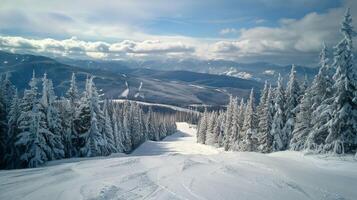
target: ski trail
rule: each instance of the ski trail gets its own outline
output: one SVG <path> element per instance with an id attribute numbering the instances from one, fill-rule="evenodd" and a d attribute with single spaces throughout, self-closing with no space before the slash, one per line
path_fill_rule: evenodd
<path id="1" fill-rule="evenodd" d="M 167 137 L 162 141 L 155 142 L 147 141 L 129 155 L 117 154 L 110 157 L 84 158 L 78 158 L 52 162 L 49 166 L 35 169 L 7 170 L 0 170 L 0 199 L 13 200 L 25 199 L 30 200 L 54 199 L 63 200 L 83 200 L 156 199 L 160 200 L 173 199 L 194 199 L 198 200 L 233 199 L 282 200 L 290 199 L 294 200 L 307 199 L 356 199 L 357 193 L 355 187 L 357 183 L 357 165 L 355 160 L 342 160 L 330 158 L 324 159 L 304 155 L 299 152 L 291 152 L 287 151 L 269 154 L 263 154 L 251 152 L 224 152 L 213 147 L 196 143 L 196 131 L 195 126 L 184 123 L 177 123 L 178 132 Z"/>

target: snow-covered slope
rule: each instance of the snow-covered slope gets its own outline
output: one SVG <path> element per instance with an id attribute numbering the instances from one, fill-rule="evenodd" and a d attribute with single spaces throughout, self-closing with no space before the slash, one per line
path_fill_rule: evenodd
<path id="1" fill-rule="evenodd" d="M 186 123 L 178 123 L 179 132 L 160 142 L 146 142 L 129 156 L 119 154 L 104 158 L 82 159 L 72 159 L 53 162 L 46 167 L 31 169 L 0 171 L 0 199 L 8 200 L 15 199 L 62 199 L 66 200 L 75 199 L 101 200 L 114 199 L 250 199 L 332 199 L 357 199 L 357 163 L 351 158 L 319 158 L 311 156 L 306 156 L 297 152 L 283 152 L 268 154 L 241 152 L 222 152 L 212 147 L 195 143 L 195 129 Z"/>
<path id="2" fill-rule="evenodd" d="M 165 104 L 156 103 L 152 103 L 141 101 L 130 100 L 124 99 L 115 99 L 112 101 L 117 102 L 123 102 L 128 101 L 137 103 L 141 105 L 151 106 L 155 106 L 168 108 L 176 111 L 186 112 L 190 112 L 199 113 L 198 111 L 192 110 L 185 108 L 171 105 Z"/>

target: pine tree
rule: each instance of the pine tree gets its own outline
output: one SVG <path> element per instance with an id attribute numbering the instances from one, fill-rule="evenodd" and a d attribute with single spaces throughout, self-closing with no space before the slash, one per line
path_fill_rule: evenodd
<path id="1" fill-rule="evenodd" d="M 327 123 L 331 118 L 332 112 L 332 108 L 331 106 L 333 99 L 331 99 L 332 95 L 332 71 L 330 65 L 329 67 L 328 51 L 325 45 L 323 43 L 323 48 L 320 54 L 320 68 L 318 73 L 315 77 L 312 84 L 311 88 L 309 91 L 311 94 L 311 108 L 312 112 L 311 121 L 312 127 L 306 141 L 305 148 L 316 152 L 323 151 L 323 147 L 326 138 L 328 134 L 328 128 Z"/>
<path id="2" fill-rule="evenodd" d="M 104 144 L 104 142 L 103 138 L 98 129 L 98 124 L 96 114 L 97 113 L 93 112 L 91 118 L 91 124 L 90 128 L 87 133 L 87 139 L 85 145 L 81 150 L 82 155 L 84 155 L 90 157 L 103 155 L 102 152 Z"/>
<path id="3" fill-rule="evenodd" d="M 46 133 L 44 136 L 46 140 L 47 145 L 51 148 L 51 152 L 47 155 L 50 160 L 59 159 L 64 157 L 64 147 L 62 143 L 62 135 L 63 131 L 61 125 L 59 113 L 57 107 L 54 105 L 56 97 L 54 93 L 53 85 L 51 80 L 47 79 L 47 75 L 45 72 L 42 82 L 42 97 L 40 103 L 40 109 L 42 120 L 44 121 L 40 126 L 44 129 Z"/>
<path id="4" fill-rule="evenodd" d="M 259 104 L 257 107 L 256 112 L 257 112 L 257 116 L 262 116 L 262 115 L 264 111 L 263 111 L 265 106 L 268 93 L 268 83 L 269 82 L 265 81 L 264 87 L 262 91 L 261 90 L 261 94 Z M 257 119 L 260 120 L 260 119 L 261 118 Z"/>
<path id="5" fill-rule="evenodd" d="M 131 120 L 129 114 L 129 105 L 127 101 L 126 101 L 123 106 L 123 128 L 124 142 L 124 146 L 125 152 L 130 152 L 132 149 L 132 145 L 131 134 L 130 129 L 131 131 Z M 159 140 L 158 136 L 156 139 L 157 140 Z"/>
<path id="6" fill-rule="evenodd" d="M 215 145 L 217 142 L 217 136 L 214 129 L 215 129 L 216 125 L 217 116 L 216 112 L 211 112 L 208 118 L 208 122 L 206 134 L 206 141 L 205 143 L 209 145 Z"/>
<path id="7" fill-rule="evenodd" d="M 245 106 L 246 108 L 244 101 L 244 99 L 242 98 L 239 106 L 238 113 L 238 123 L 240 130 L 244 129 L 243 128 L 243 124 L 245 119 Z M 243 132 L 244 131 L 241 131 L 241 135 L 242 137 Z"/>
<path id="8" fill-rule="evenodd" d="M 73 142 L 75 138 L 72 131 L 74 117 L 73 119 L 73 115 L 72 117 L 73 111 L 69 101 L 66 99 L 62 97 L 61 99 L 61 103 L 58 104 L 58 109 L 61 123 L 62 131 L 62 143 L 64 147 L 64 153 L 65 158 L 68 158 L 73 157 L 78 155 L 78 151 L 77 153 L 75 146 L 74 148 Z"/>
<path id="9" fill-rule="evenodd" d="M 124 138 L 122 125 L 121 120 L 118 119 L 116 114 L 113 114 L 113 121 L 114 123 L 113 128 L 113 132 L 115 140 L 115 146 L 117 150 L 117 152 L 123 153 L 125 151 L 124 142 Z"/>
<path id="10" fill-rule="evenodd" d="M 264 105 L 262 105 L 262 111 L 261 116 L 259 122 L 259 127 L 258 138 L 259 148 L 258 146 L 259 151 L 264 152 L 262 153 L 267 153 L 272 151 L 273 136 L 271 134 L 271 130 L 273 115 L 273 106 L 272 91 L 271 85 L 268 90 L 268 92 L 266 100 Z"/>
<path id="11" fill-rule="evenodd" d="M 245 111 L 245 116 L 242 130 L 244 133 L 241 144 L 239 148 L 244 151 L 254 151 L 256 147 L 256 129 L 257 125 L 256 116 L 254 112 L 255 111 L 254 106 L 254 91 L 252 88 L 250 95 Z"/>
<path id="12" fill-rule="evenodd" d="M 3 76 L 0 77 L 0 168 L 3 168 L 5 163 L 4 164 L 5 161 L 3 159 L 5 155 L 7 147 L 7 142 L 9 139 L 7 134 L 8 130 L 7 124 L 8 118 L 9 113 L 11 108 L 11 101 L 13 96 L 15 92 L 15 88 L 13 84 L 11 83 L 10 78 L 10 73 L 6 73 L 3 79 Z"/>
<path id="13" fill-rule="evenodd" d="M 47 154 L 50 151 L 48 146 L 45 145 L 46 141 L 41 132 L 40 121 L 40 115 L 38 109 L 36 104 L 31 111 L 27 113 L 30 117 L 28 122 L 25 126 L 21 122 L 19 128 L 23 131 L 18 135 L 18 139 L 15 144 L 21 150 L 21 154 L 20 159 L 23 163 L 22 166 L 33 168 L 43 164 L 48 160 Z"/>
<path id="14" fill-rule="evenodd" d="M 131 132 L 132 148 L 135 148 L 140 145 L 143 141 L 143 132 L 141 120 L 142 119 L 140 110 L 138 104 L 134 103 L 130 105 L 130 108 L 132 124 Z M 160 135 L 159 136 L 159 140 L 164 137 L 164 127 L 161 127 Z"/>
<path id="15" fill-rule="evenodd" d="M 352 39 L 356 34 L 353 29 L 352 24 L 352 18 L 349 9 L 348 9 L 344 17 L 341 30 L 344 37 L 335 48 L 334 61 L 334 66 L 336 70 L 334 77 L 335 82 L 333 86 L 334 94 L 332 98 L 334 100 L 332 104 L 332 117 L 328 123 L 328 135 L 325 141 L 325 150 L 340 154 L 348 152 L 349 153 L 355 151 L 357 147 L 357 125 L 357 76 L 353 61 L 353 41 Z"/>
<path id="16" fill-rule="evenodd" d="M 89 88 L 89 78 L 87 77 L 85 86 L 85 90 L 79 102 L 79 106 L 74 114 L 75 114 L 74 120 L 73 123 L 73 128 L 75 129 L 73 137 L 73 145 L 75 148 L 74 152 L 77 152 L 77 155 L 82 156 L 86 156 L 80 153 L 82 148 L 83 148 L 86 142 L 87 133 L 90 128 L 91 124 L 91 117 L 90 96 L 90 92 L 91 92 Z"/>
<path id="17" fill-rule="evenodd" d="M 12 99 L 12 103 L 10 109 L 8 117 L 7 127 L 8 127 L 7 135 L 7 139 L 6 143 L 7 145 L 6 149 L 6 153 L 4 157 L 5 161 L 5 166 L 10 169 L 17 168 L 19 163 L 19 152 L 15 145 L 16 139 L 19 132 L 18 126 L 17 122 L 20 115 L 19 102 L 20 101 L 18 95 L 16 88 L 15 91 L 14 96 L 10 99 Z"/>
<path id="18" fill-rule="evenodd" d="M 113 133 L 113 129 L 111 120 L 109 115 L 107 106 L 104 106 L 105 110 L 104 112 L 105 120 L 104 132 L 106 141 L 106 148 L 109 153 L 115 153 L 116 151 L 115 142 Z"/>
<path id="19" fill-rule="evenodd" d="M 301 94 L 300 88 L 296 76 L 295 65 L 292 65 L 292 68 L 289 77 L 289 79 L 286 90 L 286 108 L 285 113 L 286 121 L 284 127 L 284 133 L 287 137 L 287 141 L 284 141 L 283 148 L 284 150 L 288 147 L 290 139 L 292 138 L 292 132 L 294 128 L 295 119 L 296 115 L 296 107 L 298 106 Z"/>
<path id="20" fill-rule="evenodd" d="M 231 141 L 230 142 L 232 132 L 231 131 L 231 127 L 233 115 L 233 111 L 234 105 L 233 98 L 234 97 L 230 96 L 229 105 L 228 103 L 225 119 L 225 121 L 223 137 L 223 146 L 225 151 L 227 151 L 230 149 Z"/>
<path id="21" fill-rule="evenodd" d="M 232 120 L 231 127 L 230 150 L 231 150 L 235 151 L 239 149 L 240 135 L 239 118 L 239 110 L 238 105 L 237 98 L 234 98 L 233 101 L 233 115 Z"/>
<path id="22" fill-rule="evenodd" d="M 155 138 L 154 122 L 154 118 L 153 114 L 152 107 L 150 107 L 147 114 L 146 127 L 149 141 L 150 140 L 154 140 Z"/>
<path id="23" fill-rule="evenodd" d="M 294 127 L 293 136 L 290 142 L 290 147 L 292 150 L 299 151 L 305 149 L 305 143 L 310 132 L 312 127 L 311 120 L 312 109 L 311 111 L 312 104 L 312 100 L 311 102 L 312 96 L 310 90 L 308 89 L 305 94 L 304 94 L 301 102 L 298 107 L 298 113 L 296 118 Z"/>
<path id="24" fill-rule="evenodd" d="M 217 141 L 217 145 L 218 147 L 222 147 L 223 145 L 224 134 L 225 118 L 226 115 L 225 112 L 220 112 L 218 118 L 218 122 L 216 127 L 215 128 L 215 132 L 218 136 Z"/>
<path id="25" fill-rule="evenodd" d="M 286 137 L 284 130 L 283 132 L 285 118 L 284 115 L 285 96 L 284 91 L 282 84 L 283 84 L 283 80 L 279 74 L 276 91 L 274 103 L 274 109 L 275 113 L 273 119 L 271 130 L 271 134 L 273 138 L 273 151 L 277 151 L 284 150 L 285 145 L 287 142 L 287 135 Z"/>
<path id="26" fill-rule="evenodd" d="M 304 75 L 304 81 L 303 79 L 302 85 L 300 89 L 301 89 L 300 94 L 301 92 L 301 96 L 303 96 L 308 88 L 309 86 L 309 82 L 307 74 Z"/>
<path id="27" fill-rule="evenodd" d="M 88 131 L 81 135 L 83 139 L 84 146 L 81 147 L 80 152 L 81 150 L 81 155 L 86 156 L 96 156 L 105 155 L 106 151 L 104 138 L 102 133 L 104 124 L 104 119 L 102 111 L 99 105 L 99 96 L 96 88 L 93 81 L 94 77 L 90 77 L 86 82 L 86 91 L 84 95 L 83 101 L 81 101 L 81 105 L 83 103 L 86 112 L 83 113 L 86 121 L 88 118 L 88 109 L 89 111 L 89 118 L 90 120 L 89 129 L 86 127 L 83 129 Z M 82 117 L 84 116 L 79 116 Z"/>
<path id="28" fill-rule="evenodd" d="M 206 137 L 208 125 L 208 113 L 205 109 L 205 112 L 204 112 L 199 124 L 199 127 L 197 135 L 197 142 L 200 143 L 205 144 L 206 140 Z"/>
<path id="29" fill-rule="evenodd" d="M 52 150 L 47 146 L 45 137 L 44 136 L 47 132 L 47 130 L 43 129 L 43 122 L 41 118 L 41 114 L 38 109 L 39 107 L 37 87 L 37 81 L 35 77 L 35 73 L 33 71 L 33 76 L 29 84 L 31 89 L 25 90 L 24 95 L 19 105 L 21 113 L 18 119 L 18 127 L 20 130 L 15 143 L 16 146 L 19 150 L 20 161 L 19 166 L 22 167 L 36 167 L 42 164 L 48 160 L 48 156 Z"/>
<path id="30" fill-rule="evenodd" d="M 80 124 L 81 119 L 80 121 L 78 118 L 76 120 L 77 113 L 80 112 L 79 116 L 83 116 L 81 114 L 89 113 L 89 108 L 88 104 L 83 104 L 85 105 L 80 104 L 80 97 L 76 81 L 76 77 L 75 73 L 72 73 L 70 84 L 70 86 L 66 93 L 66 102 L 68 98 L 69 108 L 69 110 L 67 106 L 65 111 L 69 114 L 66 116 L 69 123 L 68 125 L 70 126 L 70 131 L 66 130 L 67 139 L 65 144 L 67 150 L 66 151 L 68 156 L 77 155 L 79 154 L 78 149 L 79 151 L 80 141 L 80 133 L 77 132 L 78 130 L 83 129 Z M 84 117 L 84 121 L 88 121 L 89 123 L 89 120 Z M 81 130 L 84 132 L 86 131 Z M 71 141 L 68 140 L 70 139 Z"/>

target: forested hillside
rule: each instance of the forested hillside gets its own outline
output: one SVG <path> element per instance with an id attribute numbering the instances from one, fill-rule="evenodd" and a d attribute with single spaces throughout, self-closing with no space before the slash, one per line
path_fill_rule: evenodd
<path id="1" fill-rule="evenodd" d="M 295 68 L 293 64 L 286 88 L 281 77 L 279 77 L 276 89 L 266 82 L 257 107 L 255 104 L 252 89 L 250 97 L 246 102 L 242 98 L 239 104 L 237 99 L 232 96 L 225 112 L 205 112 L 199 124 L 197 139 L 200 143 L 222 147 L 226 150 L 241 151 L 256 151 L 266 153 L 291 149 L 298 151 L 304 150 L 316 153 L 355 154 L 357 150 L 357 75 L 356 68 L 353 62 L 353 38 L 356 34 L 352 27 L 352 18 L 348 10 L 343 20 L 341 30 L 343 38 L 333 49 L 333 59 L 329 59 L 329 50 L 324 46 L 320 54 L 320 70 L 310 85 L 307 81 L 302 82 L 297 80 Z"/>
<path id="2" fill-rule="evenodd" d="M 153 112 L 150 108 L 145 114 L 137 103 L 126 101 L 119 103 L 107 99 L 103 101 L 102 94 L 96 88 L 93 76 L 87 76 L 84 92 L 79 92 L 75 75 L 73 73 L 66 95 L 59 98 L 55 95 L 52 81 L 48 78 L 46 72 L 41 79 L 36 77 L 34 72 L 29 84 L 29 88 L 25 90 L 23 95 L 19 95 L 16 88 L 9 79 L 10 73 L 3 76 L 0 81 L 0 164 L 1 168 L 13 168 L 36 167 L 48 161 L 73 157 L 83 157 L 104 156 L 119 152 L 129 153 L 146 140 L 160 140 L 166 136 L 175 132 L 176 128 L 174 114 Z"/>

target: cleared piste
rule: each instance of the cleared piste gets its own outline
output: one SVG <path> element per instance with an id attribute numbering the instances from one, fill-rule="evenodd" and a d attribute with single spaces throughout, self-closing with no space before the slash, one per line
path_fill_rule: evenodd
<path id="1" fill-rule="evenodd" d="M 357 199 L 357 162 L 351 157 L 344 157 L 340 158 L 321 156 L 306 156 L 299 152 L 281 152 L 270 154 L 266 154 L 243 152 L 223 152 L 212 147 L 196 143 L 195 127 L 184 123 L 177 123 L 179 132 L 159 142 L 146 142 L 130 155 L 117 154 L 110 157 L 66 159 L 59 161 L 50 162 L 48 166 L 40 168 L 5 171 L 0 171 L 0 200 L 23 199 L 35 200 L 48 199 L 62 199 L 66 200 L 77 199 L 105 200 L 110 199 L 259 199 L 277 200 L 282 199 L 322 199 L 326 200 L 349 199 Z"/>

